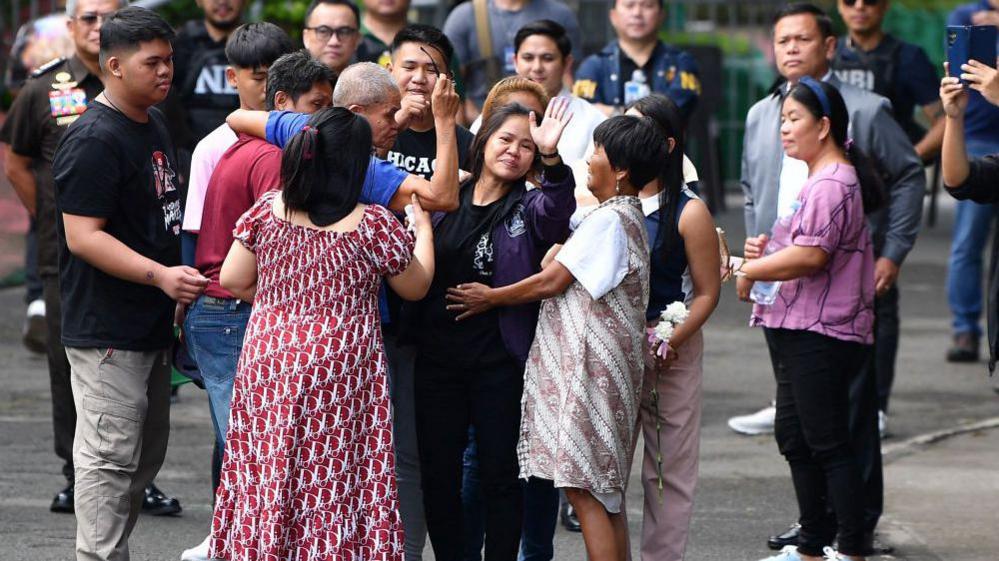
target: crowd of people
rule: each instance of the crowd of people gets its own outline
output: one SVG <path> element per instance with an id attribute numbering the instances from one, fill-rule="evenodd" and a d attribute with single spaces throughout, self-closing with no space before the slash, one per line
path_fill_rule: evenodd
<path id="1" fill-rule="evenodd" d="M 625 494 L 641 434 L 642 560 L 683 560 L 698 480 L 704 328 L 729 277 L 767 343 L 776 380 L 773 406 L 728 423 L 747 435 L 772 432 L 788 465 L 800 515 L 795 525 L 767 540 L 775 561 L 857 560 L 888 550 L 874 538 L 883 507 L 881 451 L 899 337 L 899 272 L 918 235 L 928 164 L 939 159 L 944 185 L 959 200 L 949 285 L 971 282 L 975 266 L 999 192 L 999 77 L 991 61 L 973 61 L 939 75 L 921 49 L 882 31 L 888 0 L 838 0 L 849 35 L 837 38 L 829 15 L 807 2 L 781 6 L 771 24 L 778 83 L 747 113 L 741 179 L 745 199 L 744 259 L 732 260 L 699 191 L 696 167 L 685 154 L 685 129 L 703 89 L 694 57 L 657 37 L 665 16 L 662 0 L 615 0 L 608 11 L 617 39 L 584 60 L 576 15 L 559 0 L 473 0 L 455 7 L 442 29 L 407 21 L 408 1 L 340 0 L 312 0 L 302 21 L 303 50 L 274 23 L 243 23 L 242 0 L 201 0 L 205 18 L 173 30 L 158 14 L 120 0 L 69 0 L 65 9 L 75 54 L 36 69 L 1 127 L 8 177 L 37 224 L 37 260 L 44 295 L 55 445 L 68 485 L 53 499 L 52 511 L 77 513 L 77 560 L 128 560 L 128 539 L 140 512 L 177 514 L 181 503 L 153 486 L 170 438 L 171 365 L 183 363 L 206 391 L 214 436 L 211 476 L 214 515 L 203 542 L 179 553 L 182 560 L 421 559 L 428 537 L 436 560 L 551 560 L 557 522 L 580 533 L 593 561 L 630 559 Z M 948 360 L 977 360 L 981 292 L 962 285 L 951 291 L 955 338 Z M 955 12 L 954 21 L 999 26 L 999 0 L 984 0 Z M 993 297 L 989 307 L 989 366 L 994 368 L 999 314 Z M 992 271 L 990 293 L 999 291 L 999 273 Z"/>

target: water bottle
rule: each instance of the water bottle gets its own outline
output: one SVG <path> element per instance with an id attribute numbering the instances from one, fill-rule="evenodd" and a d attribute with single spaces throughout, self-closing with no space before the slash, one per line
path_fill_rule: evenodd
<path id="1" fill-rule="evenodd" d="M 756 303 L 765 306 L 770 306 L 776 301 L 782 281 L 758 281 L 754 283 L 750 293 L 750 299 Z"/>
<path id="2" fill-rule="evenodd" d="M 650 86 L 648 86 L 646 77 L 641 70 L 636 69 L 633 73 L 631 79 L 625 83 L 624 92 L 624 104 L 628 105 L 651 94 Z"/>
<path id="3" fill-rule="evenodd" d="M 776 301 L 782 282 L 783 281 L 756 281 L 753 285 L 750 294 L 750 299 L 756 303 L 765 306 L 770 306 Z M 764 256 L 768 255 L 778 250 L 771 239 L 764 251 Z"/>

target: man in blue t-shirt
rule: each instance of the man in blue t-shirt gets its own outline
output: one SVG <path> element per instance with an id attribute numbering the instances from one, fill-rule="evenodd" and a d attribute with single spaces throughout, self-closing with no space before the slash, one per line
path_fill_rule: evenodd
<path id="1" fill-rule="evenodd" d="M 979 356 L 979 339 L 982 333 L 979 321 L 983 306 L 982 274 L 983 252 L 996 210 L 995 205 L 976 203 L 970 200 L 961 200 L 956 203 L 956 211 L 947 280 L 947 296 L 952 315 L 953 345 L 947 354 L 947 360 L 953 362 L 975 362 Z M 965 118 L 965 138 L 968 156 L 975 158 L 999 152 L 999 107 L 992 105 L 977 91 L 970 89 Z M 999 27 L 999 0 L 982 0 L 957 7 L 948 18 L 948 25 L 993 25 Z M 949 74 L 956 76 L 961 72 L 957 69 L 950 69 Z"/>
<path id="2" fill-rule="evenodd" d="M 838 11 L 848 29 L 848 35 L 839 38 L 832 67 L 840 81 L 883 95 L 891 101 L 895 119 L 907 134 L 917 153 L 924 162 L 932 160 L 939 152 L 943 131 L 941 105 L 938 96 L 938 76 L 936 70 L 923 49 L 914 44 L 903 41 L 883 31 L 882 24 L 889 7 L 889 0 L 855 1 L 838 0 Z M 916 105 L 920 107 L 932 126 L 929 132 L 915 121 L 914 114 Z"/>

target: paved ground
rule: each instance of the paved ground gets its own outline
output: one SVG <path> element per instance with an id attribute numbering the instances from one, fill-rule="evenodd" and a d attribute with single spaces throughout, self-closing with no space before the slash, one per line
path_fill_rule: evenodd
<path id="1" fill-rule="evenodd" d="M 999 397 L 991 391 L 984 364 L 958 366 L 946 364 L 942 358 L 948 339 L 949 324 L 943 286 L 951 212 L 946 203 L 941 224 L 925 233 L 902 273 L 903 334 L 890 425 L 893 436 L 885 442 L 889 462 L 886 469 L 888 509 L 882 524 L 883 537 L 898 548 L 892 558 L 913 561 L 980 561 L 997 558 L 999 547 L 999 431 L 982 429 L 928 444 L 919 436 L 999 416 Z M 707 329 L 701 480 L 688 560 L 751 561 L 765 556 L 764 537 L 796 518 L 788 472 L 770 437 L 739 437 L 725 427 L 726 417 L 756 410 L 771 400 L 772 376 L 760 332 L 745 327 L 748 309 L 734 298 L 731 286 L 726 286 L 721 306 Z M 43 360 L 26 352 L 18 342 L 22 308 L 20 288 L 0 292 L 0 561 L 71 559 L 75 519 L 47 512 L 48 502 L 61 484 L 51 447 L 46 371 Z M 177 559 L 180 551 L 203 539 L 211 516 L 208 477 L 211 431 L 204 394 L 188 385 L 174 407 L 170 451 L 158 482 L 163 489 L 181 498 L 185 509 L 182 516 L 164 519 L 142 517 L 131 540 L 133 557 L 136 561 Z M 584 559 L 581 538 L 560 530 L 556 551 L 558 560 Z M 741 222 L 737 210 L 720 218 L 735 246 L 740 245 Z M 629 505 L 641 507 L 634 479 Z M 633 536 L 637 536 L 641 512 L 632 511 Z"/>

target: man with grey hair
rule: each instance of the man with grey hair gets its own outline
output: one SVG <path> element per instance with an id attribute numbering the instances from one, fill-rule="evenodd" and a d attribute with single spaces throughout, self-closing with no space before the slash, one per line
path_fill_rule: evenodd
<path id="1" fill-rule="evenodd" d="M 367 118 L 372 128 L 372 142 L 377 156 L 383 158 L 394 144 L 400 130 L 395 117 L 401 106 L 401 95 L 394 79 L 384 67 L 374 63 L 362 62 L 347 67 L 339 76 L 333 94 L 333 106 L 344 107 Z"/>
<path id="2" fill-rule="evenodd" d="M 55 496 L 50 506 L 51 512 L 74 513 L 74 467 L 72 452 L 77 420 L 70 379 L 70 368 L 62 342 L 61 303 L 59 291 L 58 246 L 56 228 L 55 188 L 52 173 L 52 161 L 63 133 L 84 111 L 88 103 L 104 89 L 99 65 L 100 31 L 104 22 L 113 12 L 127 4 L 127 0 L 67 0 L 68 31 L 74 46 L 74 54 L 70 58 L 53 60 L 35 71 L 15 101 L 0 132 L 0 140 L 6 144 L 6 174 L 25 207 L 37 222 L 38 236 L 37 257 L 47 316 L 47 360 L 49 368 L 55 453 L 63 461 L 62 470 L 67 486 Z M 145 511 L 157 514 L 169 514 L 181 511 L 179 501 L 164 495 L 150 483 L 143 506 Z"/>

